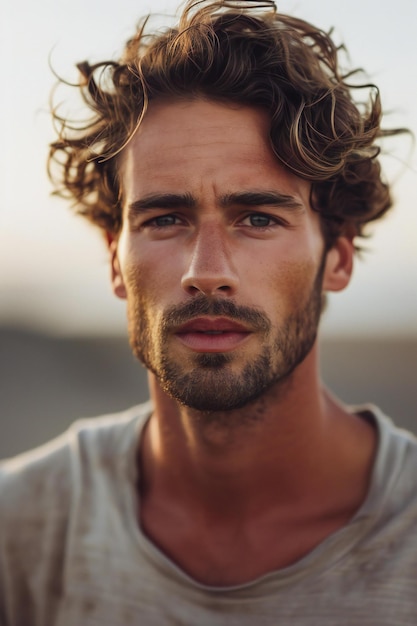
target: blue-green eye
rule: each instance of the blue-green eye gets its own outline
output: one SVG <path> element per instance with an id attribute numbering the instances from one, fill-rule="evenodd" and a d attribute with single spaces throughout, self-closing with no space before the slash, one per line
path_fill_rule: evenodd
<path id="1" fill-rule="evenodd" d="M 248 216 L 248 218 L 251 226 L 260 228 L 264 228 L 270 226 L 273 222 L 272 218 L 264 214 L 252 214 Z"/>
<path id="2" fill-rule="evenodd" d="M 177 218 L 175 215 L 169 214 L 167 215 L 162 215 L 155 218 L 152 221 L 153 224 L 158 227 L 163 227 L 172 226 L 176 224 L 177 222 Z"/>

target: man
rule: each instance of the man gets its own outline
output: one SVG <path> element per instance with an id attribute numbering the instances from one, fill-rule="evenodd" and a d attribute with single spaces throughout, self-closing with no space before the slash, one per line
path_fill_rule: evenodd
<path id="1" fill-rule="evenodd" d="M 149 371 L 151 403 L 120 414 L 78 423 L 58 440 L 4 464 L 1 473 L 1 621 L 8 626 L 261 624 L 411 626 L 417 622 L 416 579 L 417 449 L 414 437 L 398 430 L 375 407 L 345 408 L 319 382 L 316 335 L 325 292 L 345 289 L 351 276 L 355 236 L 361 235 L 364 224 L 382 215 L 390 206 L 389 188 L 381 181 L 376 141 L 383 136 L 378 95 L 371 97 L 366 107 L 357 105 L 338 65 L 336 48 L 327 35 L 301 20 L 277 14 L 272 2 L 189 2 L 176 29 L 150 36 L 140 29 L 119 63 L 81 64 L 81 90 L 93 114 L 83 128 L 71 129 L 65 122 L 50 155 L 58 164 L 58 191 L 75 199 L 78 210 L 103 229 L 109 246 L 114 293 L 127 301 L 130 343 L 135 354 Z"/>

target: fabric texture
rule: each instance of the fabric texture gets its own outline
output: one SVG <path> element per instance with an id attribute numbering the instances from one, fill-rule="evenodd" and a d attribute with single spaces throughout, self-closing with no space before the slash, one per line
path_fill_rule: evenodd
<path id="1" fill-rule="evenodd" d="M 377 408 L 366 408 L 377 427 L 379 444 L 367 499 L 348 525 L 333 534 L 302 559 L 290 566 L 243 585 L 224 588 L 207 587 L 191 579 L 153 545 L 141 531 L 138 522 L 136 451 L 141 430 L 152 409 L 147 403 L 120 414 L 76 422 L 65 434 L 45 446 L 6 461 L 0 465 L 0 626 L 163 626 L 167 625 L 214 626 L 284 625 L 299 626 L 415 626 L 417 622 L 417 439 L 397 428 Z"/>

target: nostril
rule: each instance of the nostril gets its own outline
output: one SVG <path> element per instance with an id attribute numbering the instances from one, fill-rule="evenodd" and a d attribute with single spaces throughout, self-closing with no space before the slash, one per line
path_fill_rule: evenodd
<path id="1" fill-rule="evenodd" d="M 189 291 L 187 292 L 194 294 L 199 293 L 203 293 L 207 295 L 213 295 L 217 292 L 228 293 L 231 289 L 231 287 L 227 285 L 223 285 L 216 287 L 211 286 L 213 285 L 209 285 L 201 284 L 197 285 L 193 285 L 189 285 L 185 288 Z"/>

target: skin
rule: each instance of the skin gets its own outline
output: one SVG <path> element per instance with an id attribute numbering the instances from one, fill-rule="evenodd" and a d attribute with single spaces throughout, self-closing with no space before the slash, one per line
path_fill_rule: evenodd
<path id="1" fill-rule="evenodd" d="M 150 388 L 155 410 L 147 425 L 139 451 L 141 508 L 138 517 L 145 534 L 185 571 L 204 584 L 220 586 L 243 583 L 295 562 L 349 520 L 365 498 L 376 444 L 373 429 L 363 420 L 347 412 L 319 383 L 315 334 L 318 321 L 317 303 L 324 291 L 344 289 L 352 272 L 353 245 L 348 238 L 340 237 L 330 251 L 325 251 L 319 216 L 309 205 L 310 184 L 290 173 L 277 160 L 268 142 L 268 115 L 257 109 L 196 99 L 152 102 L 140 128 L 122 154 L 120 169 L 124 202 L 123 228 L 117 240 L 110 240 L 113 288 L 117 296 L 127 299 L 130 340 L 134 350 L 150 370 Z M 238 389 L 237 397 L 248 384 L 245 372 L 266 353 L 269 359 L 268 370 L 274 372 L 267 386 L 240 406 L 226 407 L 222 387 Z M 274 193 L 286 202 L 242 202 L 242 193 Z M 241 317 L 237 328 L 233 309 L 258 312 L 266 326 Z M 180 397 L 186 379 L 188 387 L 203 388 L 203 400 Z M 281 337 L 289 336 L 292 351 L 287 359 Z M 200 327 L 182 328 L 197 319 L 210 334 L 203 334 Z M 300 331 L 309 336 L 300 359 Z M 217 309 L 192 309 L 196 302 L 208 307 L 218 301 Z M 183 377 L 175 389 L 170 382 L 174 376 Z M 213 395 L 219 396 L 218 405 L 207 405 Z M 168 311 L 184 315 L 170 319 Z M 228 332 L 219 335 L 215 323 Z M 169 375 L 164 367 L 167 361 L 172 365 Z M 303 322 L 295 333 L 295 319 Z"/>

